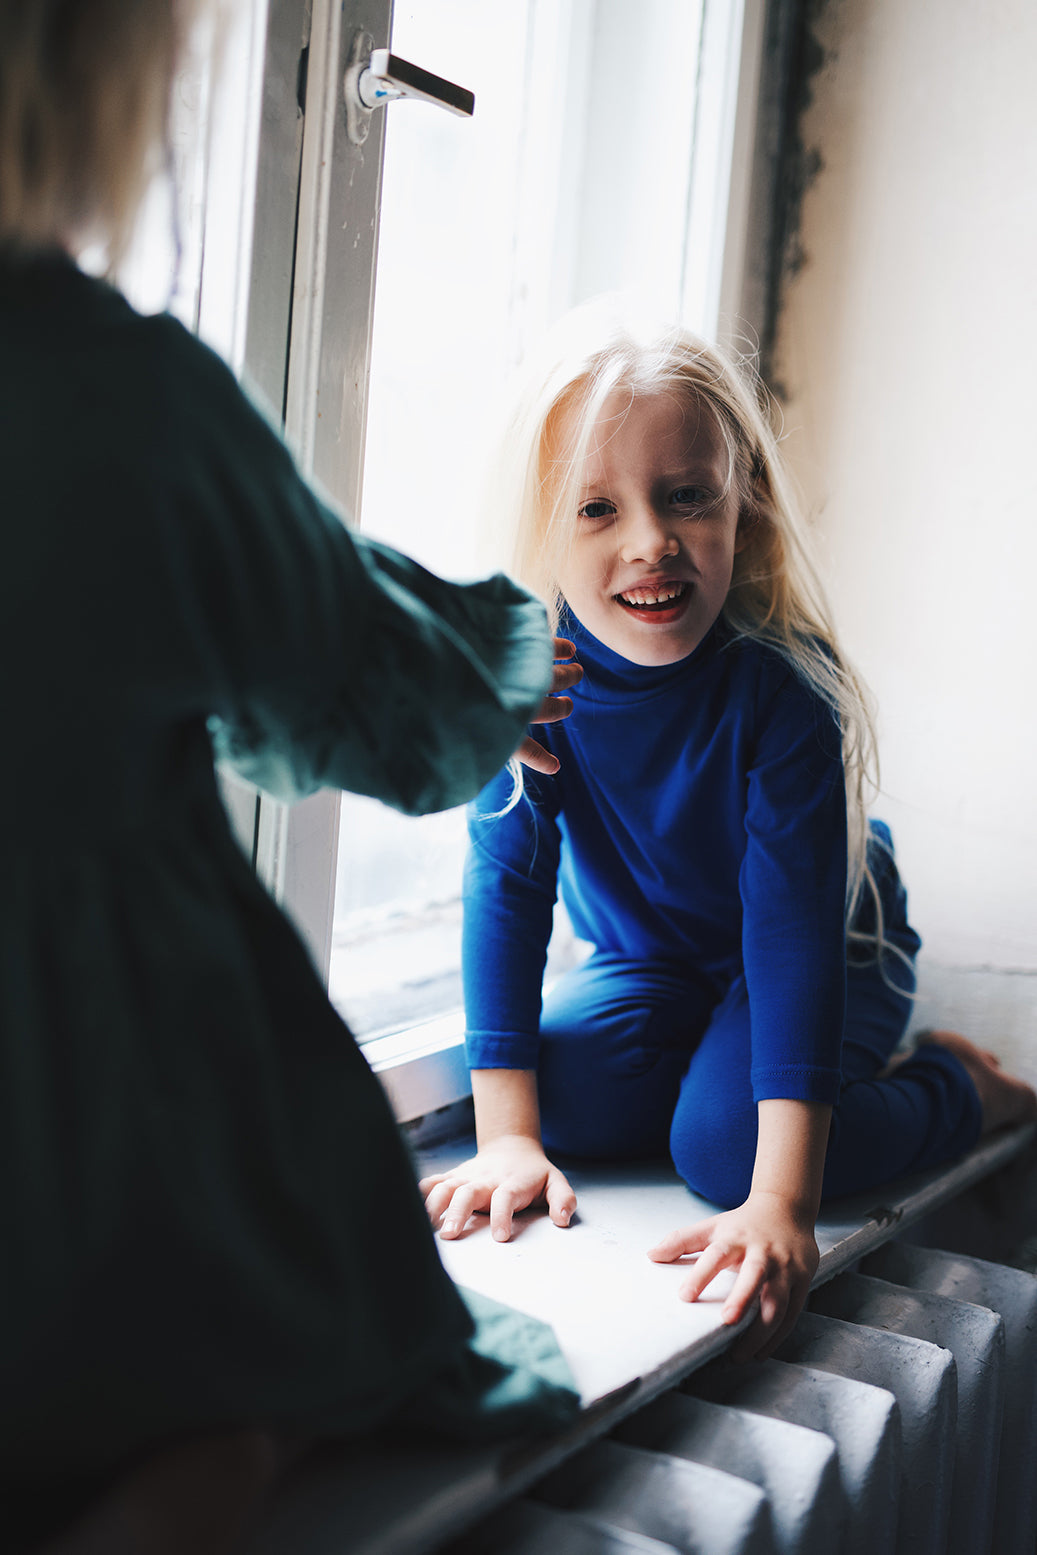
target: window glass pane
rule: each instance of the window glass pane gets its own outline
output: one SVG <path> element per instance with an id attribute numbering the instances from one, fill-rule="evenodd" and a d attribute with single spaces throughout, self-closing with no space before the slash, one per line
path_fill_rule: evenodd
<path id="1" fill-rule="evenodd" d="M 481 465 L 503 405 L 503 390 L 525 350 L 553 318 L 595 291 L 636 287 L 677 315 L 683 292 L 702 7 L 691 0 L 648 0 L 636 10 L 620 0 L 512 0 L 506 5 L 477 0 L 402 0 L 396 7 L 392 45 L 397 54 L 475 91 L 476 117 L 469 123 L 422 103 L 392 103 L 387 125 L 362 518 L 363 528 L 449 576 L 473 576 L 483 567 Z M 459 900 L 465 833 L 463 811 L 414 821 L 347 794 L 343 802 L 330 989 L 358 1037 L 372 1036 L 459 1005 Z"/>
<path id="2" fill-rule="evenodd" d="M 266 6 L 261 0 L 252 5 L 202 9 L 190 37 L 172 95 L 167 157 L 147 193 L 117 280 L 130 301 L 144 313 L 167 310 L 208 342 L 239 373 L 243 363 L 255 185 L 255 164 L 261 105 Z M 256 821 L 256 791 L 226 770 L 220 770 L 221 791 L 236 836 L 251 859 Z M 84 256 L 87 268 L 103 269 L 105 256 L 101 253 Z"/>
<path id="3" fill-rule="evenodd" d="M 236 368 L 240 369 L 252 228 L 255 150 L 261 100 L 262 45 L 265 31 L 265 4 L 203 9 L 193 29 L 173 92 L 167 163 L 148 191 L 129 251 L 120 270 L 119 282 L 135 306 L 146 312 L 168 309 L 190 328 L 198 332 Z"/>

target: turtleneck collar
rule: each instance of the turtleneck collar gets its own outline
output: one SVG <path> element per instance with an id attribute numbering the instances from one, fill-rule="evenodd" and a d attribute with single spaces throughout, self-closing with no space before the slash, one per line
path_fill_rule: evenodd
<path id="1" fill-rule="evenodd" d="M 586 629 L 566 605 L 561 614 L 558 632 L 575 643 L 577 659 L 584 668 L 584 677 L 578 689 L 579 697 L 598 702 L 640 701 L 649 699 L 685 682 L 716 654 L 723 641 L 723 629 L 720 621 L 716 622 L 705 637 L 689 655 L 674 663 L 657 666 L 642 666 L 627 659 L 608 647 Z"/>

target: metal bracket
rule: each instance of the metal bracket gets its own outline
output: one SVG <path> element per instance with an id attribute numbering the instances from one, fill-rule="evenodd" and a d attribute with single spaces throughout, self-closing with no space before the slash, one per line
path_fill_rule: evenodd
<path id="1" fill-rule="evenodd" d="M 345 72 L 343 87 L 348 138 L 356 146 L 365 144 L 369 134 L 372 111 L 362 100 L 359 89 L 360 76 L 368 70 L 374 46 L 374 40 L 371 34 L 359 28 L 354 34 Z"/>

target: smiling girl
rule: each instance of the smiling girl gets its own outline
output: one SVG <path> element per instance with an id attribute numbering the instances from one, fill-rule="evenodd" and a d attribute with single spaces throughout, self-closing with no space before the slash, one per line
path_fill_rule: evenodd
<path id="1" fill-rule="evenodd" d="M 680 1292 L 694 1301 L 722 1268 L 741 1268 L 722 1313 L 732 1325 L 760 1305 L 735 1354 L 769 1355 L 795 1322 L 819 1262 L 813 1227 L 822 1195 L 851 1193 L 962 1154 L 986 1131 L 1037 1112 L 1037 1097 L 961 1036 L 936 1032 L 905 1062 L 889 1064 L 907 1023 L 917 948 L 886 827 L 866 821 L 865 796 L 875 737 L 865 694 L 839 645 L 756 386 L 716 351 L 686 334 L 641 335 L 589 308 L 570 318 L 546 361 L 533 367 L 510 429 L 501 499 L 515 503 L 516 572 L 552 605 L 585 670 L 570 721 L 547 732 L 560 775 L 528 778 L 518 800 L 503 775 L 472 805 L 465 919 L 466 1014 L 479 1153 L 423 1186 L 430 1215 L 455 1237 L 473 1213 L 488 1212 L 494 1237 L 507 1240 L 514 1211 L 544 1201 L 556 1225 L 569 1225 L 577 1200 L 551 1153 L 616 1160 L 669 1153 L 690 1189 L 728 1210 L 668 1236 L 650 1255 L 661 1262 L 701 1253 Z M 543 967 L 558 886 L 576 931 L 594 950 L 540 1002 Z"/>

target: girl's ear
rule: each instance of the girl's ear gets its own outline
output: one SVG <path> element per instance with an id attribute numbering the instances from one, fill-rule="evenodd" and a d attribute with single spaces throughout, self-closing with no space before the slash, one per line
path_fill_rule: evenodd
<path id="1" fill-rule="evenodd" d="M 759 532 L 766 524 L 773 511 L 769 487 L 764 470 L 760 468 L 754 468 L 749 489 L 740 505 L 736 535 L 735 554 L 742 552 L 749 544 L 757 539 Z"/>
<path id="2" fill-rule="evenodd" d="M 735 554 L 740 554 L 751 541 L 760 522 L 760 514 L 754 502 L 742 502 L 739 512 L 737 523 L 735 544 L 734 548 Z"/>

